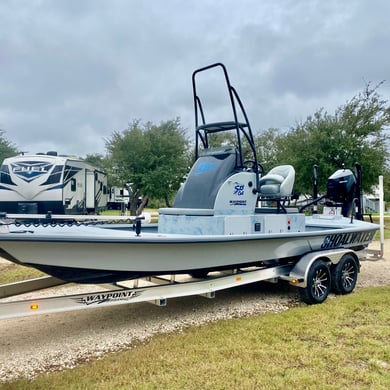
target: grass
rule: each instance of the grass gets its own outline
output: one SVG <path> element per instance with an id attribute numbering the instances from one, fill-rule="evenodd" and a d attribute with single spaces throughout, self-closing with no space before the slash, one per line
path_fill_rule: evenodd
<path id="1" fill-rule="evenodd" d="M 390 227 L 386 226 L 389 224 L 387 221 L 390 216 L 386 215 L 385 214 L 384 223 L 384 238 L 386 239 L 390 239 Z M 380 218 L 378 214 L 373 214 L 372 217 L 372 222 L 378 224 L 379 226 L 380 222 Z M 379 230 L 378 230 L 374 238 L 376 240 L 380 240 L 380 234 Z M 366 216 L 365 219 L 366 221 L 370 221 L 369 217 Z"/>
<path id="2" fill-rule="evenodd" d="M 33 380 L 20 380 L 4 385 L 4 389 L 203 389 L 282 389 L 288 387 L 304 389 L 390 389 L 390 309 L 389 302 L 390 286 L 362 289 L 350 295 L 330 299 L 321 305 L 309 306 L 300 306 L 278 314 L 269 314 L 243 319 L 224 320 L 206 326 L 190 327 L 180 333 L 168 335 L 157 335 L 144 344 L 139 344 L 133 349 L 110 355 L 102 359 L 83 364 L 75 369 L 40 376 Z"/>
<path id="3" fill-rule="evenodd" d="M 30 279 L 44 276 L 48 275 L 33 268 L 17 265 L 13 263 L 9 263 L 0 269 L 0 284 L 4 284 Z"/>

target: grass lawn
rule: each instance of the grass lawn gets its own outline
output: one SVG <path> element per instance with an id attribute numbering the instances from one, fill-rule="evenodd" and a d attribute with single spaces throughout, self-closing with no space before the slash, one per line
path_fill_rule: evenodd
<path id="1" fill-rule="evenodd" d="M 333 298 L 320 305 L 296 307 L 280 314 L 268 314 L 242 319 L 223 320 L 206 326 L 191 327 L 179 333 L 168 335 L 158 335 L 132 349 L 110 355 L 102 359 L 83 364 L 74 369 L 40 376 L 33 380 L 21 380 L 4 385 L 4 389 L 282 389 L 290 387 L 298 389 L 390 389 L 390 308 L 389 304 L 390 286 L 362 289 L 350 295 Z"/>
<path id="2" fill-rule="evenodd" d="M 389 239 L 390 237 L 390 215 L 385 215 L 384 220 L 384 237 L 385 239 Z M 373 214 L 372 217 L 372 222 L 378 224 L 380 224 L 380 218 L 378 214 Z M 376 234 L 374 239 L 376 240 L 380 240 L 380 234 L 379 230 Z M 366 221 L 370 221 L 369 217 L 366 216 L 365 219 Z"/>

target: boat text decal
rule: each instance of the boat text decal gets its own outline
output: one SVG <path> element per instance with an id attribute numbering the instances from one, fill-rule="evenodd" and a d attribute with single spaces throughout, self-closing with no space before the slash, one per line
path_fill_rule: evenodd
<path id="1" fill-rule="evenodd" d="M 240 184 L 236 182 L 234 186 L 234 190 L 233 195 L 243 196 L 244 194 L 244 190 L 245 186 L 244 184 Z"/>
<path id="2" fill-rule="evenodd" d="M 84 296 L 80 298 L 75 298 L 76 302 L 82 304 L 86 305 L 99 304 L 116 301 L 129 301 L 136 297 L 140 296 L 142 293 L 142 291 L 133 291 L 120 291 L 104 293 L 92 294 Z"/>
<path id="3" fill-rule="evenodd" d="M 230 200 L 229 203 L 230 206 L 246 206 L 247 204 L 246 200 Z"/>
<path id="4" fill-rule="evenodd" d="M 324 240 L 321 246 L 322 249 L 326 249 L 349 245 L 371 241 L 375 234 L 375 230 L 370 232 L 362 232 L 346 233 L 342 233 L 327 235 Z"/>

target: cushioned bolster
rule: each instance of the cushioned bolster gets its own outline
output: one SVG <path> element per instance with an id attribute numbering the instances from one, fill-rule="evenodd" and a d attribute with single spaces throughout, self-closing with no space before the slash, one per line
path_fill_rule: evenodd
<path id="1" fill-rule="evenodd" d="M 274 195 L 279 194 L 280 189 L 280 185 L 278 184 L 262 184 L 260 190 L 262 195 Z"/>
<path id="2" fill-rule="evenodd" d="M 260 184 L 271 182 L 275 183 L 275 182 L 280 184 L 281 183 L 283 182 L 285 178 L 283 176 L 276 174 L 268 174 L 261 178 L 260 179 Z"/>

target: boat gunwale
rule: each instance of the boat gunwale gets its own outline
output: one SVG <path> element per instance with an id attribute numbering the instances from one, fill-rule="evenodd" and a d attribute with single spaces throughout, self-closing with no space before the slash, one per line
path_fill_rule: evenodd
<path id="1" fill-rule="evenodd" d="M 18 231 L 0 234 L 0 247 L 2 242 L 18 241 L 45 242 L 77 243 L 128 244 L 166 244 L 207 243 L 253 241 L 257 241 L 292 238 L 310 238 L 318 236 L 325 236 L 331 234 L 344 234 L 360 232 L 374 232 L 380 229 L 378 225 L 367 222 L 363 224 L 351 224 L 351 228 L 345 225 L 329 226 L 312 225 L 308 224 L 306 227 L 313 227 L 313 230 L 309 230 L 293 232 L 271 233 L 258 233 L 227 235 L 199 235 L 160 233 L 143 232 L 138 236 L 132 231 L 121 233 L 121 237 L 117 234 L 93 236 L 73 235 L 59 235 L 61 234 L 46 235 L 41 233 L 34 235 L 35 230 Z M 108 229 L 97 228 L 104 230 L 106 233 Z"/>

